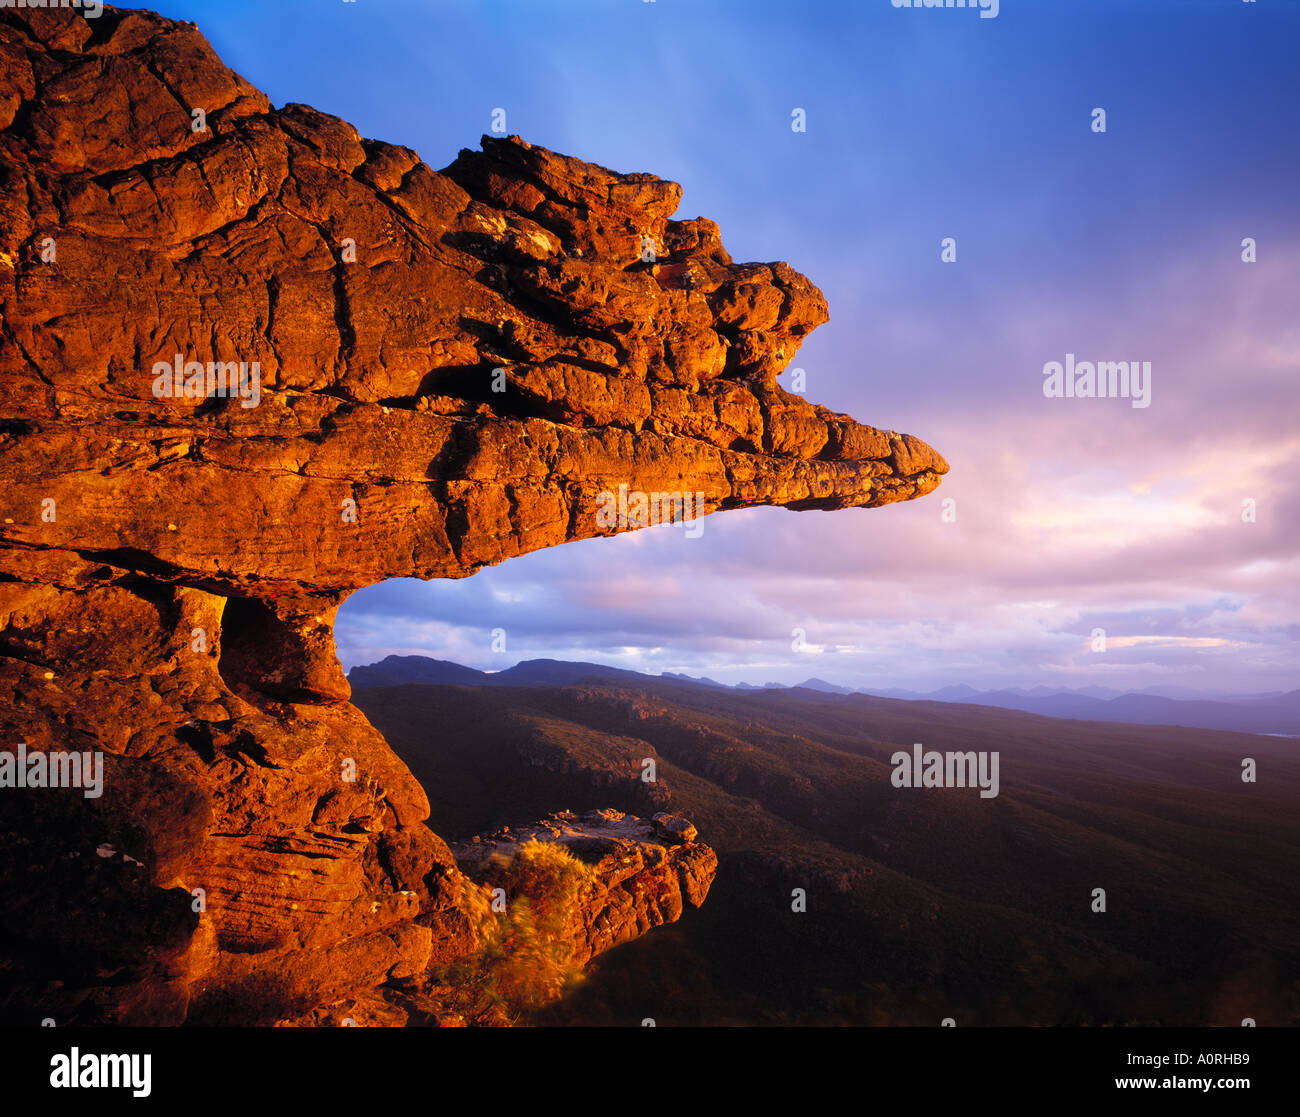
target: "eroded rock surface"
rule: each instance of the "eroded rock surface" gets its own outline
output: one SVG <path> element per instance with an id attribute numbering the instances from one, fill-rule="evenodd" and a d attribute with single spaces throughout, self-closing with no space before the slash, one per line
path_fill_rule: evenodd
<path id="1" fill-rule="evenodd" d="M 708 219 L 672 220 L 681 188 L 647 174 L 620 174 L 512 139 L 488 139 L 436 173 L 408 149 L 361 138 L 349 124 L 298 104 L 280 108 L 222 64 L 195 26 L 107 8 L 101 18 L 19 9 L 0 14 L 0 748 L 103 752 L 105 793 L 0 788 L 0 990 L 6 1020 L 104 1023 L 273 1022 L 442 963 L 474 945 L 456 898 L 463 880 L 448 847 L 426 825 L 423 789 L 354 707 L 333 649 L 333 617 L 348 592 L 391 576 L 458 577 L 533 549 L 637 527 L 597 517 L 605 492 L 700 492 L 701 512 L 766 504 L 825 509 L 886 504 L 932 491 L 947 464 L 919 439 L 862 425 L 783 391 L 776 379 L 828 310 L 818 288 L 784 264 L 734 264 Z M 184 390 L 188 362 L 245 364 L 244 396 Z M 624 933 L 626 912 L 587 932 L 593 950 Z M 168 397 L 157 369 L 180 357 L 182 393 Z"/>
<path id="2" fill-rule="evenodd" d="M 698 907 L 704 902 L 718 866 L 717 856 L 710 847 L 695 842 L 695 826 L 679 816 L 662 813 L 649 821 L 611 809 L 583 813 L 559 812 L 531 825 L 506 827 L 451 847 L 460 867 L 476 882 L 491 886 L 496 860 L 512 858 L 520 845 L 533 840 L 560 844 L 593 870 L 591 882 L 573 910 L 569 928 L 576 962 L 582 964 L 601 952 L 632 939 L 661 924 L 678 920 L 687 905 Z"/>

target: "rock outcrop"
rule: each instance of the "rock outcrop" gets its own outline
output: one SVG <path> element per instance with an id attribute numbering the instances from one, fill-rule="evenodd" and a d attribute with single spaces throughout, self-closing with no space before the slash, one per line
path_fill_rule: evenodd
<path id="1" fill-rule="evenodd" d="M 280 108 L 222 64 L 196 28 L 145 12 L 108 10 L 91 22 L 75 11 L 0 11 L 0 724 L 0 748 L 103 754 L 103 791 L 0 788 L 0 995 L 6 1020 L 105 1023 L 271 1023 L 423 971 L 473 949 L 473 934 L 457 902 L 464 880 L 447 845 L 426 827 L 425 792 L 354 706 L 334 652 L 332 622 L 347 593 L 391 576 L 459 577 L 534 549 L 639 527 L 637 493 L 698 494 L 699 513 L 771 503 L 805 510 L 876 506 L 932 491 L 947 465 L 919 439 L 858 424 L 782 390 L 776 379 L 828 309 L 817 287 L 784 264 L 734 264 L 710 220 L 672 220 L 681 188 L 647 174 L 619 174 L 512 139 L 488 139 L 436 173 L 408 149 L 361 138 L 349 124 L 298 104 Z M 703 846 L 691 845 L 698 866 L 684 895 L 706 888 Z M 608 515 L 624 485 L 631 515 Z"/>
<path id="2" fill-rule="evenodd" d="M 491 886 L 495 860 L 511 857 L 524 842 L 541 841 L 562 844 L 576 858 L 593 869 L 592 880 L 571 913 L 569 931 L 576 963 L 582 964 L 610 948 L 637 937 L 656 926 L 679 919 L 686 905 L 698 907 L 703 903 L 717 868 L 717 856 L 711 848 L 695 842 L 695 828 L 688 820 L 661 811 L 651 822 L 610 809 L 581 814 L 560 811 L 535 824 L 505 828 L 451 847 L 461 869 L 477 882 Z"/>

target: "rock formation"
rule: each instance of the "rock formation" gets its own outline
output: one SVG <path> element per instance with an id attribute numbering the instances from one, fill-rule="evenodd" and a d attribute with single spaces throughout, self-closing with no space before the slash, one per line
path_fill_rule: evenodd
<path id="1" fill-rule="evenodd" d="M 862 425 L 783 391 L 776 379 L 828 309 L 819 290 L 785 264 L 733 264 L 710 220 L 672 221 L 681 188 L 647 174 L 619 174 L 512 139 L 489 139 L 435 173 L 409 149 L 362 139 L 349 124 L 298 104 L 279 108 L 222 63 L 195 27 L 138 11 L 0 11 L 0 470 L 0 748 L 104 754 L 104 791 L 0 788 L 0 996 L 5 1020 L 107 1023 L 273 1022 L 417 973 L 474 947 L 458 898 L 464 881 L 447 846 L 426 825 L 425 793 L 354 706 L 334 652 L 332 623 L 349 592 L 391 576 L 458 577 L 531 550 L 641 525 L 600 515 L 611 493 L 698 493 L 702 512 L 772 503 L 802 510 L 882 505 L 932 491 L 947 464 L 919 439 Z"/>
<path id="2" fill-rule="evenodd" d="M 460 868 L 477 882 L 492 884 L 492 859 L 510 856 L 523 842 L 538 841 L 561 843 L 576 857 L 594 869 L 593 883 L 571 914 L 570 932 L 575 960 L 581 964 L 616 945 L 637 937 L 655 926 L 678 920 L 686 904 L 698 907 L 704 901 L 718 864 L 714 850 L 695 841 L 695 827 L 683 818 L 660 811 L 651 822 L 610 809 L 579 815 L 563 811 L 533 825 L 506 828 L 451 847 Z"/>

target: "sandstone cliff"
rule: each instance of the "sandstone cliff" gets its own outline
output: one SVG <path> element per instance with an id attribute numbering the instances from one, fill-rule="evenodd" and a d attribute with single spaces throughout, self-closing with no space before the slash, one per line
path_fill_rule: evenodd
<path id="1" fill-rule="evenodd" d="M 446 845 L 427 827 L 424 791 L 356 709 L 334 653 L 332 624 L 349 592 L 391 576 L 458 577 L 530 550 L 635 527 L 598 518 L 604 492 L 700 492 L 703 512 L 773 503 L 802 510 L 880 505 L 929 493 L 947 466 L 925 443 L 812 406 L 776 383 L 803 338 L 828 317 L 822 293 L 785 264 L 734 264 L 709 220 L 673 221 L 681 188 L 647 174 L 619 174 L 512 139 L 488 139 L 436 173 L 408 149 L 364 139 L 347 123 L 297 104 L 278 108 L 224 65 L 193 25 L 108 9 L 93 23 L 70 11 L 0 12 L 0 506 L 0 747 L 104 753 L 104 792 L 0 789 L 0 999 L 14 1022 L 270 1023 L 417 974 L 473 949 L 475 936 L 457 899 L 466 883 Z M 157 373 L 177 363 L 244 364 L 243 395 L 198 389 Z"/>

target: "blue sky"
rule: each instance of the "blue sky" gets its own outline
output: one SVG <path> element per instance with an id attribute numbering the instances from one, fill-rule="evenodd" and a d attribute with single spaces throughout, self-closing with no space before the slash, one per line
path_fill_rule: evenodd
<path id="1" fill-rule="evenodd" d="M 859 686 L 1180 685 L 1251 691 L 1295 688 L 1300 662 L 1300 406 L 1300 231 L 1297 227 L 1300 3 L 1232 0 L 1005 0 L 992 20 L 970 10 L 895 10 L 888 1 L 556 0 L 312 0 L 150 4 L 167 16 L 195 20 L 226 62 L 281 104 L 296 100 L 351 120 L 364 135 L 412 146 L 436 170 L 490 129 L 492 109 L 505 108 L 509 133 L 622 171 L 647 170 L 685 186 L 678 217 L 710 216 L 736 260 L 786 260 L 823 288 L 832 314 L 793 361 L 807 371 L 807 396 L 870 424 L 915 433 L 945 454 L 953 471 L 931 498 L 885 509 L 827 514 L 758 509 L 710 517 L 699 540 L 668 527 L 531 554 L 457 583 L 391 582 L 356 593 L 339 616 L 339 654 L 347 666 L 394 652 L 421 652 L 492 669 L 529 657 L 585 658 L 647 670 L 683 670 L 729 680 L 794 682 L 812 675 Z M 1152 401 L 1044 399 L 1041 367 L 1069 352 L 1082 359 L 1151 361 Z M 940 238 L 956 238 L 957 262 L 939 261 Z M 1258 262 L 1241 262 L 1242 238 L 1256 238 Z M 792 109 L 806 109 L 807 132 L 790 131 Z M 1090 129 L 1096 107 L 1107 111 L 1105 134 Z M 494 628 L 506 630 L 506 652 L 491 651 Z M 941 519 L 942 499 L 955 500 L 956 521 Z M 1092 651 L 1094 629 L 1106 630 L 1106 652 Z"/>

